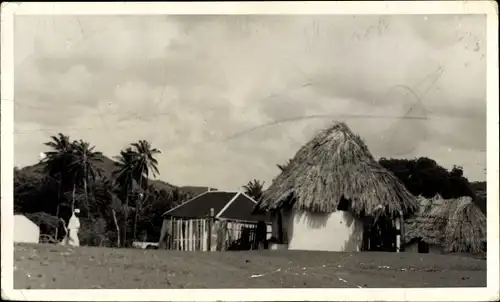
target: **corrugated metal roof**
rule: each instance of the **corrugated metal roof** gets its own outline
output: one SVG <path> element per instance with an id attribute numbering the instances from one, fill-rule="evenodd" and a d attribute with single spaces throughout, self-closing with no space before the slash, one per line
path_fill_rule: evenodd
<path id="1" fill-rule="evenodd" d="M 253 208 L 255 207 L 256 201 L 245 194 L 236 192 L 209 191 L 202 194 L 164 213 L 163 216 L 170 216 L 182 218 L 204 218 L 209 214 L 210 208 L 214 208 L 214 214 L 217 218 L 253 222 L 261 220 L 265 221 L 267 217 L 260 215 L 252 215 Z"/>
<path id="2" fill-rule="evenodd" d="M 245 194 L 240 194 L 219 214 L 219 218 L 223 218 L 233 220 L 247 221 L 252 222 L 256 222 L 260 220 L 266 221 L 266 217 L 263 215 L 253 215 L 252 212 L 257 202 Z"/>
<path id="3" fill-rule="evenodd" d="M 164 213 L 164 216 L 170 216 L 182 218 L 198 218 L 207 217 L 209 214 L 210 208 L 214 208 L 214 214 L 217 215 L 224 207 L 229 202 L 233 199 L 237 193 L 233 192 L 210 191 L 203 193 L 184 203 Z"/>

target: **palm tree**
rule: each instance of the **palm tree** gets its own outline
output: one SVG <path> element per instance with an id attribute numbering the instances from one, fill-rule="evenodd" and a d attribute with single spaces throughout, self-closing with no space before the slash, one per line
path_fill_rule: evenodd
<path id="1" fill-rule="evenodd" d="M 257 201 L 262 197 L 263 191 L 264 182 L 260 182 L 260 181 L 255 179 L 251 181 L 246 184 L 248 185 L 243 186 L 245 193 Z"/>
<path id="2" fill-rule="evenodd" d="M 87 215 L 90 214 L 88 190 L 88 185 L 92 186 L 94 184 L 96 177 L 101 175 L 101 170 L 94 163 L 98 161 L 102 161 L 102 153 L 94 150 L 96 146 L 90 146 L 89 143 L 82 140 L 72 142 L 73 148 L 73 157 L 69 168 L 73 178 L 74 189 L 78 185 L 83 185 L 84 193 L 84 199 L 86 203 Z M 72 207 L 74 209 L 74 203 Z"/>
<path id="3" fill-rule="evenodd" d="M 60 133 L 56 136 L 51 136 L 51 140 L 43 144 L 51 148 L 50 151 L 43 153 L 46 155 L 42 161 L 45 165 L 44 170 L 47 174 L 58 181 L 60 185 L 60 191 L 65 188 L 63 185 L 67 184 L 69 168 L 69 166 L 72 160 L 73 152 L 73 145 L 71 144 L 69 136 Z"/>
<path id="4" fill-rule="evenodd" d="M 59 212 L 61 203 L 62 193 L 65 189 L 69 187 L 71 178 L 69 172 L 69 167 L 73 159 L 73 146 L 70 141 L 70 137 L 60 133 L 56 136 L 51 136 L 51 140 L 43 144 L 52 149 L 44 153 L 45 157 L 41 161 L 44 165 L 44 172 L 57 183 L 57 193 L 58 199 L 56 211 L 56 215 L 59 219 Z M 57 231 L 55 235 L 57 238 Z"/>
<path id="5" fill-rule="evenodd" d="M 141 190 L 146 191 L 148 184 L 148 179 L 150 170 L 152 172 L 153 176 L 157 176 L 159 173 L 158 167 L 158 162 L 153 156 L 162 152 L 154 147 L 153 149 L 149 142 L 145 140 L 140 140 L 137 142 L 131 144 L 136 154 L 136 159 L 133 176 L 135 180 L 138 183 Z M 133 238 L 135 239 L 138 220 L 139 218 L 139 214 L 141 211 L 141 206 L 143 201 L 143 197 L 141 194 L 140 198 L 136 199 L 136 208 L 134 222 L 133 234 Z"/>
<path id="6" fill-rule="evenodd" d="M 157 176 L 159 174 L 158 165 L 158 161 L 153 157 L 157 154 L 161 153 L 160 149 L 153 148 L 149 142 L 145 140 L 140 140 L 136 143 L 130 144 L 133 148 L 137 155 L 137 161 L 136 168 L 137 174 L 134 175 L 141 187 L 147 187 L 147 180 L 149 176 L 149 172 L 152 172 L 153 176 Z"/>
<path id="7" fill-rule="evenodd" d="M 128 223 L 129 205 L 129 196 L 133 190 L 134 183 L 135 183 L 133 175 L 134 175 L 137 155 L 130 147 L 124 150 L 120 151 L 120 155 L 114 158 L 117 160 L 117 169 L 113 173 L 115 183 L 113 185 L 119 188 L 119 192 L 121 199 L 125 201 L 124 217 L 123 234 L 122 233 L 123 238 L 122 243 L 126 245 L 127 227 Z"/>
<path id="8" fill-rule="evenodd" d="M 128 220 L 128 213 L 130 197 L 134 194 L 135 200 L 135 212 L 133 228 L 133 239 L 135 239 L 138 219 L 144 195 L 148 185 L 148 179 L 150 171 L 155 176 L 160 173 L 157 167 L 158 162 L 153 156 L 162 152 L 158 149 L 152 148 L 150 143 L 145 140 L 140 140 L 130 145 L 131 146 L 120 152 L 120 156 L 116 157 L 118 169 L 113 172 L 117 186 L 121 188 L 121 195 L 125 201 L 125 205 L 127 209 L 125 213 L 125 227 L 127 226 Z M 126 239 L 126 231 L 124 231 L 124 237 L 123 242 L 125 245 Z M 140 197 L 135 196 L 138 191 Z"/>

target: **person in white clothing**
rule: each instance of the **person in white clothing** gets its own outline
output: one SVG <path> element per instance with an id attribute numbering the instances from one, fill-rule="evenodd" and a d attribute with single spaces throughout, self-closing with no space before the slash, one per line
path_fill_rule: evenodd
<path id="1" fill-rule="evenodd" d="M 80 212 L 79 209 L 75 209 L 70 219 L 67 227 L 69 231 L 68 238 L 68 244 L 72 246 L 79 246 L 79 242 L 78 233 L 80 226 L 80 222 L 78 216 Z"/>

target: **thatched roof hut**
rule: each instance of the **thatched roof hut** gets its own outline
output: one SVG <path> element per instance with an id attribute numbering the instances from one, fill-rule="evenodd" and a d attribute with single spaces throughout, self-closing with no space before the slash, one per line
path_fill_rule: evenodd
<path id="1" fill-rule="evenodd" d="M 443 203 L 444 201 L 438 193 L 437 195 L 430 199 L 420 196 L 417 198 L 420 205 L 419 211 L 415 215 L 415 216 L 405 221 L 405 241 L 408 243 L 413 240 L 419 238 L 428 244 L 437 245 L 441 245 L 444 241 L 444 231 L 447 221 L 447 217 L 443 217 L 435 214 L 443 213 Z"/>
<path id="2" fill-rule="evenodd" d="M 294 209 L 312 212 L 329 213 L 337 211 L 339 203 L 346 200 L 350 202 L 349 211 L 358 217 L 366 215 L 375 216 L 381 214 L 393 216 L 399 216 L 400 210 L 404 213 L 410 213 L 418 208 L 417 200 L 405 187 L 396 176 L 378 164 L 360 137 L 352 133 L 346 124 L 341 122 L 336 122 L 331 126 L 321 131 L 309 142 L 300 149 L 284 171 L 274 179 L 271 185 L 264 193 L 262 198 L 256 207 L 256 211 L 263 210 L 273 210 L 288 206 Z"/>
<path id="3" fill-rule="evenodd" d="M 444 247 L 446 252 L 479 252 L 483 251 L 483 243 L 486 239 L 486 217 L 472 200 L 470 197 L 461 197 L 457 199 L 452 199 L 444 200 L 438 195 L 427 201 L 423 198 L 420 198 L 423 209 L 420 213 L 410 219 L 406 220 L 405 227 L 406 229 L 405 240 L 408 243 L 418 238 L 428 244 L 440 245 Z"/>

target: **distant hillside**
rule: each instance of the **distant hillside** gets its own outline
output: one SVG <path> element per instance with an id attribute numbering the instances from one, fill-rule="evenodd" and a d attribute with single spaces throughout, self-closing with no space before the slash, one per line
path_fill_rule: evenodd
<path id="1" fill-rule="evenodd" d="M 194 196 L 201 194 L 208 191 L 210 188 L 210 191 L 214 191 L 218 190 L 216 188 L 206 187 L 188 186 L 182 186 L 178 188 L 183 192 L 189 192 Z"/>
<path id="2" fill-rule="evenodd" d="M 156 187 L 159 190 L 163 189 L 169 191 L 175 190 L 177 187 L 181 192 L 189 193 L 193 195 L 197 195 L 207 191 L 209 188 L 207 187 L 191 186 L 176 186 L 161 180 L 157 180 L 149 179 L 149 183 Z M 101 170 L 101 174 L 106 178 L 111 179 L 112 175 L 112 171 L 116 169 L 117 165 L 116 161 L 115 161 L 104 155 L 102 155 L 100 160 L 94 161 L 94 164 Z M 29 166 L 24 167 L 19 170 L 25 171 L 31 173 L 43 173 L 44 164 L 39 162 L 39 163 Z M 217 189 L 210 188 L 212 191 Z"/>

